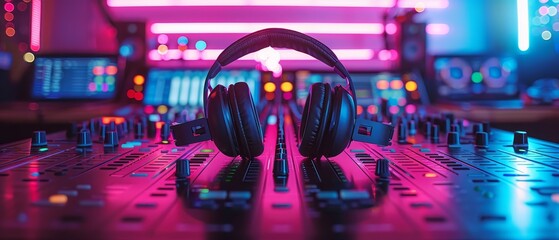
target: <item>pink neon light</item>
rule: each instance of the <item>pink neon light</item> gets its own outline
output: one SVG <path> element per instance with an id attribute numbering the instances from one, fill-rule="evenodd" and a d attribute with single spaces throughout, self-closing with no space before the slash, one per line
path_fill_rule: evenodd
<path id="1" fill-rule="evenodd" d="M 399 0 L 398 3 L 398 7 L 403 8 L 414 8 L 420 6 L 423 8 L 447 8 L 449 4 L 449 0 Z"/>
<path id="2" fill-rule="evenodd" d="M 153 23 L 151 26 L 151 32 L 156 34 L 205 33 L 249 33 L 268 28 L 285 28 L 306 33 L 323 34 L 381 34 L 384 30 L 383 24 L 379 23 Z"/>
<path id="3" fill-rule="evenodd" d="M 445 35 L 449 33 L 450 29 L 448 25 L 446 24 L 428 24 L 426 27 L 426 32 L 431 35 Z"/>
<path id="4" fill-rule="evenodd" d="M 172 60 L 177 60 L 181 59 L 186 60 L 215 60 L 224 49 L 207 49 L 201 52 L 196 50 L 189 49 L 183 52 L 177 49 L 169 49 L 166 55 L 161 55 L 155 50 L 151 50 L 148 54 L 148 58 L 153 61 Z M 337 55 L 340 60 L 368 60 L 372 59 L 374 55 L 374 51 L 370 49 L 333 49 L 333 52 Z M 314 58 L 308 55 L 293 50 L 283 49 L 276 49 L 280 54 L 281 60 L 313 60 Z M 254 61 L 255 57 L 256 57 L 254 53 L 243 56 L 243 57 L 238 60 L 247 60 Z"/>
<path id="5" fill-rule="evenodd" d="M 111 7 L 152 7 L 175 6 L 291 6 L 302 7 L 306 6 L 313 7 L 393 7 L 395 3 L 395 0 L 350 0 L 352 1 L 344 0 L 160 0 L 156 1 L 150 0 L 107 0 L 107 5 Z M 441 0 L 432 1 L 427 0 L 427 2 L 437 2 Z"/>
<path id="6" fill-rule="evenodd" d="M 40 45 L 41 17 L 41 1 L 43 0 L 33 0 L 32 2 L 32 6 L 31 13 L 32 11 L 31 22 L 31 31 L 30 48 L 31 50 L 36 52 L 40 50 Z"/>

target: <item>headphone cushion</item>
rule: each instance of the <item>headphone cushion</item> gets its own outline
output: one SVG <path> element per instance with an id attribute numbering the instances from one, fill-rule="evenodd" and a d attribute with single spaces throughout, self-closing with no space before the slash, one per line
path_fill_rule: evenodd
<path id="1" fill-rule="evenodd" d="M 356 112 L 355 112 L 353 99 L 350 93 L 344 88 L 340 86 L 335 86 L 332 102 L 332 108 L 330 122 L 327 130 L 325 134 L 321 151 L 325 157 L 330 157 L 335 156 L 341 153 L 350 143 L 355 123 Z"/>
<path id="2" fill-rule="evenodd" d="M 258 156 L 262 154 L 264 149 L 262 129 L 261 128 L 259 117 L 248 86 L 245 82 L 240 82 L 229 86 L 228 94 L 229 96 L 229 104 L 232 110 L 233 122 L 235 126 L 235 130 L 241 157 L 250 158 Z"/>
<path id="3" fill-rule="evenodd" d="M 221 85 L 217 85 L 211 92 L 208 99 L 207 119 L 209 128 L 214 142 L 217 148 L 224 154 L 231 157 L 238 156 L 240 153 L 235 130 L 233 123 L 233 119 L 227 95 L 227 89 Z"/>
<path id="4" fill-rule="evenodd" d="M 300 137 L 301 141 L 299 147 L 299 152 L 305 157 L 318 157 L 322 155 L 320 151 L 324 133 L 324 131 L 329 123 L 327 123 L 330 113 L 330 107 L 331 95 L 332 95 L 329 84 L 319 83 L 314 83 L 311 87 L 304 109 L 300 130 Z"/>

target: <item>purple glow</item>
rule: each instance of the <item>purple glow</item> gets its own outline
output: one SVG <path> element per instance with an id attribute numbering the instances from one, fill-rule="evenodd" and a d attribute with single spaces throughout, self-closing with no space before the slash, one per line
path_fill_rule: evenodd
<path id="1" fill-rule="evenodd" d="M 103 83 L 102 86 L 102 90 L 103 92 L 107 92 L 108 90 L 108 84 L 107 83 Z"/>
<path id="2" fill-rule="evenodd" d="M 95 92 L 97 88 L 96 89 L 96 84 L 93 82 L 92 82 L 88 84 L 88 88 L 90 90 L 88 91 Z"/>

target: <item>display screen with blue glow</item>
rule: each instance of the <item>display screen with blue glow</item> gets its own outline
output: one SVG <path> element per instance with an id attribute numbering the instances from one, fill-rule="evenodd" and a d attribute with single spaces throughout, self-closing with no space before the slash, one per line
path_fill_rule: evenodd
<path id="1" fill-rule="evenodd" d="M 441 56 L 434 59 L 435 81 L 435 86 L 438 98 L 444 100 L 489 100 L 510 99 L 518 97 L 518 90 L 517 61 L 511 57 L 493 57 L 471 56 L 453 56 L 447 57 Z"/>
<path id="2" fill-rule="evenodd" d="M 203 105 L 203 87 L 207 71 L 197 70 L 184 70 L 162 69 L 151 69 L 148 74 L 145 92 L 144 103 L 150 105 L 161 105 L 191 107 L 199 107 Z M 218 74 L 216 78 L 211 81 L 213 88 L 218 84 L 228 87 L 231 84 L 238 82 L 246 82 L 250 88 L 253 99 L 257 101 L 259 97 L 260 77 L 260 72 L 255 70 L 223 70 Z"/>
<path id="3" fill-rule="evenodd" d="M 402 111 L 408 102 L 406 90 L 400 74 L 390 73 L 359 73 L 355 74 L 351 74 L 355 89 L 356 103 L 360 106 L 367 109 L 375 114 L 382 102 L 386 102 L 388 107 L 393 107 L 393 113 L 397 113 Z M 336 74 L 332 73 L 313 73 L 306 71 L 300 71 L 295 73 L 297 102 L 300 107 L 304 105 L 311 85 L 314 83 L 324 82 L 333 85 L 346 85 L 346 81 Z M 370 106 L 377 106 L 375 107 L 368 107 Z M 374 111 L 369 109 L 375 109 Z"/>
<path id="4" fill-rule="evenodd" d="M 111 99 L 115 97 L 118 70 L 116 57 L 38 57 L 35 61 L 35 68 L 32 92 L 32 99 L 50 99 L 54 100 L 75 99 Z"/>

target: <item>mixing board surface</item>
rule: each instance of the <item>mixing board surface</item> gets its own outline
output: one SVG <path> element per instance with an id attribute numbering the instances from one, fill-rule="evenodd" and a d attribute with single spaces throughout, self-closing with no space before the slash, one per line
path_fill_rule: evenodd
<path id="1" fill-rule="evenodd" d="M 286 106 L 273 106 L 268 110 L 276 121 L 263 120 L 265 149 L 262 155 L 252 160 L 226 157 L 210 141 L 177 148 L 170 138 L 167 124 L 125 118 L 95 119 L 84 125 L 88 130 L 46 134 L 37 131 L 31 139 L 0 146 L 0 193 L 3 199 L 0 209 L 0 238 L 94 239 L 142 239 L 146 238 L 233 239 L 491 239 L 559 238 L 559 145 L 529 138 L 525 132 L 514 133 L 491 129 L 489 125 L 455 120 L 452 115 L 408 116 L 400 120 L 391 146 L 384 147 L 354 142 L 340 155 L 329 159 L 314 160 L 302 157 L 298 151 L 297 127 L 299 120 Z"/>

